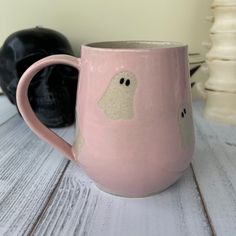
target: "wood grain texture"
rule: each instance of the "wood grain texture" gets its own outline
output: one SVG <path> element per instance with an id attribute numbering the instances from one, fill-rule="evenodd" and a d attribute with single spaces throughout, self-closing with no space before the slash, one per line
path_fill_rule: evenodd
<path id="1" fill-rule="evenodd" d="M 36 222 L 39 216 L 43 210 L 48 199 L 63 171 L 68 161 L 32 133 L 20 117 L 19 115 L 16 115 L 0 126 L 0 235 L 26 235 L 31 229 Z M 72 139 L 74 131 L 72 127 L 70 128 L 58 129 L 58 134 L 70 140 Z"/>
<path id="2" fill-rule="evenodd" d="M 214 228 L 216 235 L 231 236 L 236 234 L 236 127 L 216 123 L 205 120 L 202 116 L 202 103 L 194 103 L 195 112 L 194 113 L 196 131 L 195 132 L 197 141 L 193 163 L 193 167 L 203 198 L 210 220 Z"/>
<path id="3" fill-rule="evenodd" d="M 213 235 L 236 235 L 236 128 L 207 121 L 201 116 L 202 103 L 194 103 L 194 117 L 196 129 L 196 148 L 193 163 L 194 174 L 214 232 L 212 232 L 205 214 L 197 187 L 190 167 L 182 179 L 165 191 L 157 195 L 141 199 L 130 199 L 113 196 L 100 191 L 81 169 L 72 163 L 66 168 L 68 162 L 58 153 L 34 135 L 24 123 L 17 113 L 14 106 L 11 106 L 9 102 L 0 96 L 0 235 L 8 236 L 21 235 L 62 235 L 117 236 L 188 235 Z M 72 141 L 74 134 L 74 128 L 57 129 L 58 134 Z"/>
<path id="4" fill-rule="evenodd" d="M 179 235 L 183 236 L 196 235 L 211 235 L 211 234 L 192 175 L 191 169 L 188 169 L 185 175 L 179 182 L 163 192 L 154 196 L 137 199 L 124 198 L 111 195 L 100 191 L 84 173 L 80 168 L 71 163 L 69 167 L 66 171 L 48 207 L 34 230 L 34 235 L 78 235 L 101 236 L 126 236 Z"/>
<path id="5" fill-rule="evenodd" d="M 0 98 L 0 125 L 5 122 L 10 118 L 17 113 L 17 111 L 16 107 L 12 104 L 10 102 L 6 97 L 6 96 L 1 95 Z"/>

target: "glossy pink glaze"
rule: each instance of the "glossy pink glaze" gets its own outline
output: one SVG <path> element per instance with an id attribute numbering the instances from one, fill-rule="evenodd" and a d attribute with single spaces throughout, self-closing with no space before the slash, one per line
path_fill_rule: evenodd
<path id="1" fill-rule="evenodd" d="M 193 131 L 190 88 L 189 83 L 189 74 L 187 56 L 187 46 L 149 49 L 106 49 L 82 46 L 80 68 L 80 79 L 77 100 L 77 128 L 83 136 L 84 143 L 80 151 L 75 144 L 73 148 L 74 158 L 70 145 L 40 123 L 33 113 L 29 105 L 27 97 L 27 89 L 31 78 L 41 69 L 47 65 L 63 63 L 79 68 L 79 60 L 69 56 L 58 55 L 49 57 L 41 60 L 29 68 L 22 77 L 17 89 L 17 100 L 19 109 L 26 122 L 35 133 L 48 142 L 72 160 L 76 161 L 96 183 L 103 190 L 119 195 L 133 197 L 143 197 L 161 191 L 175 182 L 189 165 L 194 147 L 194 140 L 193 136 L 188 146 L 184 145 L 181 136 L 179 121 L 180 117 L 180 110 L 181 106 L 187 106 L 190 117 L 190 122 L 185 128 Z M 134 117 L 130 119 L 111 120 L 97 104 L 104 94 L 113 76 L 122 71 L 132 72 L 137 78 L 137 86 L 134 97 Z"/>
<path id="2" fill-rule="evenodd" d="M 135 197 L 148 195 L 163 190 L 177 180 L 188 166 L 193 152 L 194 142 L 187 148 L 182 148 L 178 119 L 179 107 L 183 104 L 189 104 L 191 113 L 191 98 L 189 84 L 189 74 L 187 56 L 187 47 L 127 50 L 111 49 L 99 49 L 83 46 L 82 49 L 80 79 L 77 102 L 77 110 L 78 120 L 77 124 L 84 139 L 84 145 L 77 156 L 78 161 L 92 179 L 104 190 L 115 194 Z M 107 117 L 97 103 L 103 95 L 112 77 L 120 71 L 130 71 L 136 76 L 137 84 L 134 100 L 134 119 L 120 120 L 113 120 Z M 191 126 L 186 128 L 193 129 L 192 120 Z"/>
<path id="3" fill-rule="evenodd" d="M 45 58 L 38 61 L 28 68 L 22 76 L 18 84 L 16 96 L 18 108 L 23 118 L 28 125 L 39 137 L 47 142 L 62 153 L 69 159 L 73 161 L 74 160 L 74 156 L 71 145 L 66 142 L 56 134 L 43 125 L 35 115 L 30 105 L 28 98 L 28 88 L 31 80 L 39 71 L 47 66 L 55 64 L 66 64 L 74 67 L 79 70 L 80 64 L 80 59 L 67 55 L 55 55 L 51 56 Z"/>

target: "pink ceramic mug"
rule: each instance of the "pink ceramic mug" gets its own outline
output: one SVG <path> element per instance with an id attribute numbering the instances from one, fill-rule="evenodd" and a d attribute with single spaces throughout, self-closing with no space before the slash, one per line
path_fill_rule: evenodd
<path id="1" fill-rule="evenodd" d="M 133 197 L 143 197 L 161 191 L 175 182 L 189 165 L 194 150 L 194 137 L 189 79 L 187 46 L 180 43 L 168 42 L 155 42 L 126 41 L 122 42 L 106 42 L 94 43 L 82 46 L 81 59 L 66 55 L 55 55 L 44 58 L 32 65 L 23 75 L 18 85 L 17 92 L 17 99 L 18 107 L 25 121 L 35 133 L 65 155 L 69 159 L 79 164 L 102 190 L 119 195 Z M 76 109 L 77 119 L 75 141 L 73 147 L 43 125 L 37 118 L 31 108 L 27 96 L 27 90 L 30 82 L 34 75 L 45 67 L 54 64 L 64 64 L 72 66 L 80 70 L 80 81 L 78 87 L 78 92 Z"/>

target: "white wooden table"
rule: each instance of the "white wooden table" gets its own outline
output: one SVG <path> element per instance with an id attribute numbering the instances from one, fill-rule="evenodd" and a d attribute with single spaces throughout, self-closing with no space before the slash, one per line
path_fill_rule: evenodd
<path id="1" fill-rule="evenodd" d="M 99 191 L 81 169 L 68 161 L 56 151 L 35 136 L 25 124 L 17 113 L 15 107 L 11 105 L 4 96 L 0 96 L 0 236 L 29 235 L 53 235 L 58 236 L 62 235 L 117 236 L 184 236 L 197 235 L 195 236 L 212 235 L 232 236 L 236 235 L 236 128 L 209 122 L 201 116 L 202 104 L 198 102 L 194 102 L 194 115 L 196 139 L 196 149 L 192 164 L 183 177 L 174 185 L 165 191 L 157 195 L 141 199 L 131 199 L 118 197 Z M 72 142 L 74 129 L 71 127 L 55 130 L 62 136 Z"/>

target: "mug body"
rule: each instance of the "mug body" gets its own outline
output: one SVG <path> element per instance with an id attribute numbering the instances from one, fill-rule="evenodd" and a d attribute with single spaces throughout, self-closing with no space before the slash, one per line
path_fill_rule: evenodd
<path id="1" fill-rule="evenodd" d="M 78 87 L 78 91 L 76 111 L 77 117 L 75 142 L 73 148 L 78 163 L 102 190 L 118 195 L 133 197 L 141 197 L 161 191 L 175 182 L 189 165 L 194 150 L 194 136 L 189 78 L 187 46 L 178 43 L 164 42 L 105 42 L 89 44 L 81 47 L 80 81 Z"/>

